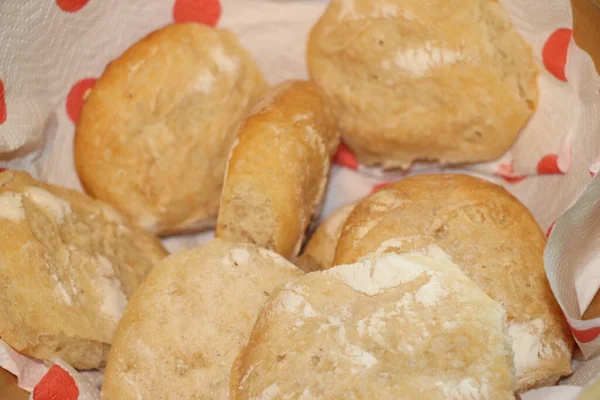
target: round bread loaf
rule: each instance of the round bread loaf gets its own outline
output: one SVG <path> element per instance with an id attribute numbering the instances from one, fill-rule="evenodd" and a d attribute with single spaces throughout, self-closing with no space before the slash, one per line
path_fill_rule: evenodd
<path id="1" fill-rule="evenodd" d="M 328 8 L 311 32 L 308 44 L 308 63 L 311 77 L 322 90 L 338 118 L 343 138 L 362 164 L 380 164 L 385 168 L 408 168 L 415 160 L 429 160 L 455 164 L 495 159 L 509 149 L 535 109 L 538 100 L 537 69 L 533 61 L 531 48 L 518 34 L 501 4 L 495 0 L 332 0 Z"/>
<path id="2" fill-rule="evenodd" d="M 157 239 L 121 216 L 109 206 L 77 192 L 39 182 L 23 172 L 0 172 L 0 338 L 17 351 L 40 360 L 62 359 L 78 369 L 91 369 L 104 367 L 117 323 L 128 299 L 156 262 L 167 255 Z"/>
<path id="3" fill-rule="evenodd" d="M 157 30 L 132 46 L 121 56 L 109 64 L 92 89 L 84 105 L 77 126 L 74 145 L 75 165 L 82 183 L 88 193 L 114 206 L 144 228 L 161 235 L 197 231 L 214 226 L 217 214 L 227 157 L 238 127 L 251 106 L 268 87 L 257 66 L 232 32 L 217 30 L 198 24 L 174 24 Z"/>
<path id="4" fill-rule="evenodd" d="M 294 258 L 300 250 L 307 229 L 312 219 L 319 215 L 324 196 L 332 157 L 339 145 L 339 139 L 333 115 L 329 110 L 313 83 L 301 81 L 289 81 L 272 88 L 256 106 L 241 128 L 237 141 L 232 150 L 226 174 L 216 231 L 217 237 L 251 243 L 274 251 L 287 258 Z"/>
<path id="5" fill-rule="evenodd" d="M 312 235 L 305 247 L 302 254 L 296 262 L 297 266 L 306 272 L 310 272 L 329 269 L 333 266 L 333 262 L 335 255 L 336 246 L 346 220 L 354 208 L 354 204 L 350 204 L 336 210 L 322 222 Z"/>
<path id="6" fill-rule="evenodd" d="M 421 254 L 385 254 L 377 257 L 366 258 L 355 264 L 338 266 L 327 271 L 311 273 L 288 283 L 271 295 L 256 323 L 247 346 L 240 354 L 232 369 L 230 398 L 234 400 L 263 399 L 514 399 L 514 382 L 510 344 L 506 331 L 504 310 L 473 283 L 453 263 Z"/>
<path id="7" fill-rule="evenodd" d="M 554 383 L 562 376 L 570 373 L 573 341 L 565 320 L 548 284 L 543 263 L 545 237 L 529 211 L 516 199 L 502 188 L 489 182 L 465 175 L 440 174 L 415 176 L 391 184 L 358 204 L 346 222 L 336 250 L 335 264 L 355 262 L 367 254 L 382 252 L 407 252 L 422 249 L 433 244 L 442 248 L 461 269 L 490 296 L 506 307 L 509 325 L 508 330 L 512 337 L 519 391 L 533 387 Z"/>
<path id="8" fill-rule="evenodd" d="M 104 400 L 169 399 L 227 399 L 229 374 L 233 361 L 247 341 L 251 330 L 263 304 L 274 288 L 290 279 L 302 275 L 301 271 L 280 256 L 267 250 L 250 245 L 237 244 L 220 239 L 216 239 L 204 247 L 172 255 L 156 266 L 132 298 L 119 325 L 106 370 L 102 393 Z"/>

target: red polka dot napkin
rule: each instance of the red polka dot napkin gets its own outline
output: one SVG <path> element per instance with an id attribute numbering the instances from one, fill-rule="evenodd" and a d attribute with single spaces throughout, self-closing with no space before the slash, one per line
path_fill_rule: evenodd
<path id="1" fill-rule="evenodd" d="M 100 400 L 100 388 L 101 380 L 98 379 L 99 373 L 85 376 L 62 361 L 58 361 L 52 365 L 44 376 L 37 384 L 31 393 L 30 400 Z"/>
<path id="2" fill-rule="evenodd" d="M 327 5 L 327 0 L 35 0 L 3 0 L 0 13 L 3 43 L 0 47 L 0 168 L 25 169 L 41 179 L 65 186 L 82 189 L 73 168 L 72 147 L 73 133 L 83 102 L 107 64 L 132 44 L 153 30 L 168 23 L 197 23 L 233 30 L 253 55 L 272 84 L 291 78 L 306 78 L 305 43 L 308 32 Z M 564 0 L 501 0 L 521 34 L 532 46 L 539 69 L 540 102 L 536 112 L 510 151 L 498 160 L 470 166 L 462 171 L 484 177 L 503 185 L 529 207 L 545 232 L 575 202 L 600 168 L 600 80 L 588 55 L 576 46 L 572 37 L 571 11 Z M 336 155 L 323 216 L 337 208 L 372 193 L 391 181 L 416 173 L 454 171 L 418 164 L 409 172 L 386 172 L 360 165 L 346 146 L 342 145 Z M 213 235 L 209 234 L 168 239 L 164 242 L 172 251 L 201 244 Z M 62 371 L 55 369 L 43 384 L 71 382 Z M 69 383 L 58 398 L 73 398 L 75 391 Z M 564 235 L 583 240 L 573 226 Z M 550 240 L 549 249 L 556 248 L 556 240 Z"/>
<path id="3" fill-rule="evenodd" d="M 48 364 L 21 354 L 9 347 L 4 341 L 0 339 L 0 367 L 5 369 L 17 377 L 19 387 L 31 393 L 31 399 L 36 400 L 100 400 L 100 388 L 103 376 L 101 372 L 79 372 L 60 360 Z"/>

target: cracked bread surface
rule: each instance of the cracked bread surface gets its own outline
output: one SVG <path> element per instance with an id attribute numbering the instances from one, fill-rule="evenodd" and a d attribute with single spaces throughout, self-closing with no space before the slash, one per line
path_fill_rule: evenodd
<path id="1" fill-rule="evenodd" d="M 333 0 L 312 30 L 308 42 L 307 57 L 311 77 L 320 88 L 338 118 L 343 139 L 362 164 L 407 169 L 416 161 L 432 161 L 448 164 L 472 163 L 496 159 L 509 149 L 535 110 L 538 102 L 537 69 L 529 44 L 520 36 L 502 5 L 496 0 L 436 0 L 432 1 L 364 0 Z"/>
<path id="2" fill-rule="evenodd" d="M 104 367 L 117 324 L 127 301 L 155 264 L 167 254 L 157 238 L 138 227 L 106 204 L 78 192 L 39 182 L 24 172 L 0 171 L 0 337 L 16 350 L 31 357 L 42 360 L 60 358 L 79 369 L 91 369 Z"/>

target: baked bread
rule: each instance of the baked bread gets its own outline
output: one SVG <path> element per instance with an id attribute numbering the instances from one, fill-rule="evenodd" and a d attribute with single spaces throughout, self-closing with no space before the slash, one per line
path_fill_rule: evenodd
<path id="1" fill-rule="evenodd" d="M 266 81 L 255 63 L 232 32 L 210 28 L 201 24 L 173 24 L 155 31 L 132 46 L 121 56 L 109 64 L 92 89 L 84 105 L 77 125 L 74 146 L 75 165 L 82 184 L 89 194 L 112 205 L 143 227 L 160 235 L 197 231 L 215 226 L 227 157 L 239 125 L 253 104 L 267 88 Z"/>
<path id="2" fill-rule="evenodd" d="M 299 252 L 307 229 L 312 218 L 318 216 L 323 200 L 332 157 L 339 144 L 339 136 L 336 129 L 335 120 L 313 83 L 301 81 L 289 81 L 272 88 L 256 106 L 241 128 L 238 139 L 232 150 L 226 175 L 215 236 L 254 244 L 274 251 L 287 258 L 295 257 Z"/>
<path id="3" fill-rule="evenodd" d="M 229 371 L 235 358 L 246 343 L 253 325 L 266 298 L 276 286 L 301 275 L 301 271 L 280 256 L 261 248 L 216 239 L 202 248 L 182 252 L 169 257 L 157 265 L 132 298 L 119 325 L 106 370 L 102 392 L 103 400 L 172 399 L 227 399 Z"/>
<path id="4" fill-rule="evenodd" d="M 16 350 L 28 356 L 42 360 L 61 359 L 79 369 L 91 369 L 104 367 L 117 323 L 128 299 L 156 262 L 167 255 L 157 239 L 120 215 L 110 206 L 74 191 L 39 182 L 24 172 L 5 171 L 0 173 L 0 338 Z"/>
<path id="5" fill-rule="evenodd" d="M 344 223 L 354 208 L 354 204 L 349 204 L 336 210 L 323 221 L 311 236 L 304 249 L 301 256 L 295 262 L 297 266 L 306 272 L 310 272 L 328 269 L 332 267 L 336 248 Z"/>
<path id="6" fill-rule="evenodd" d="M 443 249 L 462 270 L 491 297 L 501 303 L 507 310 L 508 330 L 512 337 L 519 390 L 555 383 L 560 377 L 570 373 L 573 341 L 565 320 L 548 284 L 543 263 L 543 250 L 547 240 L 527 208 L 501 187 L 473 177 L 462 175 L 441 174 L 414 176 L 389 185 L 358 204 L 346 222 L 336 250 L 335 264 L 351 263 L 372 252 L 409 252 L 436 245 Z"/>
<path id="7" fill-rule="evenodd" d="M 236 361 L 232 369 L 230 398 L 234 400 L 253 399 L 514 399 L 514 381 L 510 343 L 506 330 L 504 309 L 483 292 L 452 263 L 420 254 L 386 254 L 363 259 L 355 264 L 338 266 L 327 271 L 311 273 L 288 283 L 270 296 L 253 329 L 249 342 Z"/>
<path id="8" fill-rule="evenodd" d="M 438 161 L 444 164 L 469 163 L 496 159 L 509 149 L 535 109 L 538 98 L 537 80 L 538 70 L 534 63 L 530 46 L 520 37 L 501 4 L 495 0 L 405 0 L 333 0 L 310 34 L 307 53 L 310 75 L 323 92 L 338 118 L 343 139 L 362 164 L 379 164 L 386 168 L 408 168 L 416 160 Z"/>

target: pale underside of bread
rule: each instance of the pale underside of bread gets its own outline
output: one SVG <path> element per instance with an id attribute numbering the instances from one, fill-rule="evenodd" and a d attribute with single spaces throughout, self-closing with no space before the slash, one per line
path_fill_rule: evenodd
<path id="1" fill-rule="evenodd" d="M 307 82 L 290 81 L 273 88 L 255 108 L 241 128 L 237 141 L 233 147 L 228 164 L 217 224 L 216 236 L 252 243 L 277 252 L 287 258 L 293 258 L 298 254 L 310 223 L 318 213 L 322 204 L 330 166 L 330 158 L 339 142 L 333 119 L 313 85 Z"/>
<path id="2" fill-rule="evenodd" d="M 216 235 L 228 239 L 234 239 L 246 243 L 256 244 L 268 249 L 272 249 L 276 248 L 275 238 L 279 236 L 279 231 L 275 229 L 280 226 L 279 219 L 275 214 L 269 197 L 249 186 L 246 191 L 244 187 L 238 186 L 234 188 L 231 197 L 228 201 L 229 212 L 221 215 L 219 219 L 219 223 L 220 233 Z"/>

